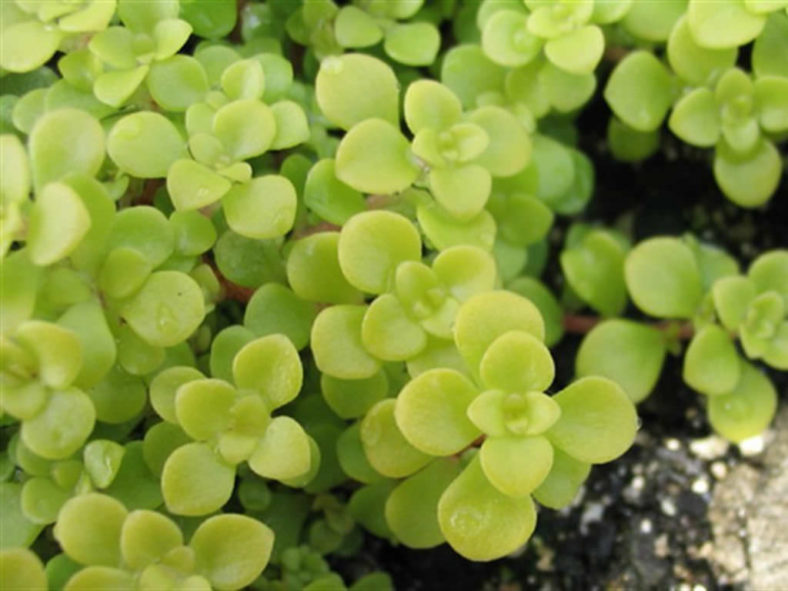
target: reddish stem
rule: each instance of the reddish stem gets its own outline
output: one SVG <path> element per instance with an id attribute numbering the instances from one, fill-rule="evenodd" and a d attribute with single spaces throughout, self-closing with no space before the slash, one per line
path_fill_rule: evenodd
<path id="1" fill-rule="evenodd" d="M 603 317 L 582 315 L 567 314 L 563 318 L 563 325 L 565 332 L 572 334 L 586 334 L 602 321 Z M 660 331 L 673 333 L 677 339 L 684 341 L 689 340 L 693 337 L 695 333 L 694 328 L 691 322 L 683 322 L 679 324 L 675 321 L 662 321 L 649 325 Z"/>

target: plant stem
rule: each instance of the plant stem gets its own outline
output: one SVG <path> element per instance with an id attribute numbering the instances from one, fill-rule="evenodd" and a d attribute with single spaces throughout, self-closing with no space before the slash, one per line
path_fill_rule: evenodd
<path id="1" fill-rule="evenodd" d="M 562 321 L 565 332 L 572 334 L 586 334 L 592 330 L 595 326 L 604 320 L 604 318 L 597 316 L 568 314 L 564 316 Z M 674 333 L 675 338 L 682 341 L 691 340 L 695 333 L 694 327 L 691 322 L 687 321 L 681 322 L 667 320 L 649 324 L 651 327 L 664 332 Z"/>

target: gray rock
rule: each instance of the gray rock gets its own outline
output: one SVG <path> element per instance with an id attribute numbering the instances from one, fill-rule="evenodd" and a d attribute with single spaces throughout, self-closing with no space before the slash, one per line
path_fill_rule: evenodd
<path id="1" fill-rule="evenodd" d="M 783 408 L 775 422 L 774 428 L 776 435 L 759 460 L 761 465 L 754 467 L 748 464 L 741 464 L 732 469 L 715 487 L 709 515 L 715 539 L 712 561 L 721 583 L 741 583 L 745 589 L 759 590 L 768 589 L 784 589 L 788 584 L 788 408 Z"/>

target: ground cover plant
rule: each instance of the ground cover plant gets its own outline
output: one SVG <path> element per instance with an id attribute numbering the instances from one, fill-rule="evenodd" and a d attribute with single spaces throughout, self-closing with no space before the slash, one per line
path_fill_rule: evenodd
<path id="1" fill-rule="evenodd" d="M 418 550 L 446 544 L 466 559 L 485 562 L 516 552 L 537 528 L 537 513 L 570 506 L 594 465 L 613 461 L 630 449 L 639 425 L 636 406 L 653 392 L 668 355 L 681 357 L 683 381 L 703 397 L 711 429 L 735 443 L 763 433 L 776 412 L 779 397 L 769 376 L 788 369 L 788 249 L 776 248 L 742 261 L 696 235 L 635 232 L 627 210 L 606 225 L 593 218 L 595 163 L 579 149 L 577 119 L 598 99 L 608 105 L 606 151 L 633 166 L 656 153 L 667 137 L 710 151 L 696 173 L 714 177 L 721 202 L 767 210 L 780 195 L 785 164 L 778 147 L 788 136 L 788 1 L 398 0 L 232 2 L 211 0 L 10 0 L 0 4 L 0 425 L 0 581 L 4 589 L 142 589 L 381 590 L 394 586 L 388 574 L 370 569 L 351 580 L 331 570 L 336 559 L 356 555 L 371 536 Z M 554 349 L 567 334 L 582 334 L 572 376 L 557 378 Z"/>

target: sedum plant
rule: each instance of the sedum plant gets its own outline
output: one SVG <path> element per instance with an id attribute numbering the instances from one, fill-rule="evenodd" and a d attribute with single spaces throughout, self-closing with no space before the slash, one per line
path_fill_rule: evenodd
<path id="1" fill-rule="evenodd" d="M 784 248 L 762 253 L 746 264 L 692 236 L 641 235 L 624 215 L 610 228 L 599 223 L 594 167 L 576 119 L 602 95 L 612 111 L 605 150 L 630 163 L 661 150 L 661 124 L 689 145 L 713 149 L 713 174 L 722 194 L 741 207 L 767 207 L 785 169 L 778 150 L 788 128 L 788 15 L 786 3 L 749 1 L 431 0 L 283 1 L 178 0 L 81 2 L 8 0 L 0 8 L 0 586 L 4 589 L 256 589 L 262 591 L 383 590 L 395 587 L 387 573 L 365 570 L 347 581 L 331 567 L 361 551 L 369 535 L 419 550 L 446 543 L 467 560 L 489 561 L 515 552 L 535 532 L 538 511 L 571 506 L 595 464 L 614 461 L 632 445 L 639 425 L 635 406 L 654 390 L 668 355 L 682 355 L 682 379 L 703 397 L 711 428 L 737 443 L 768 428 L 779 398 L 769 375 L 788 369 L 788 256 Z M 563 339 L 579 341 L 573 375 L 557 375 L 553 349 Z"/>

